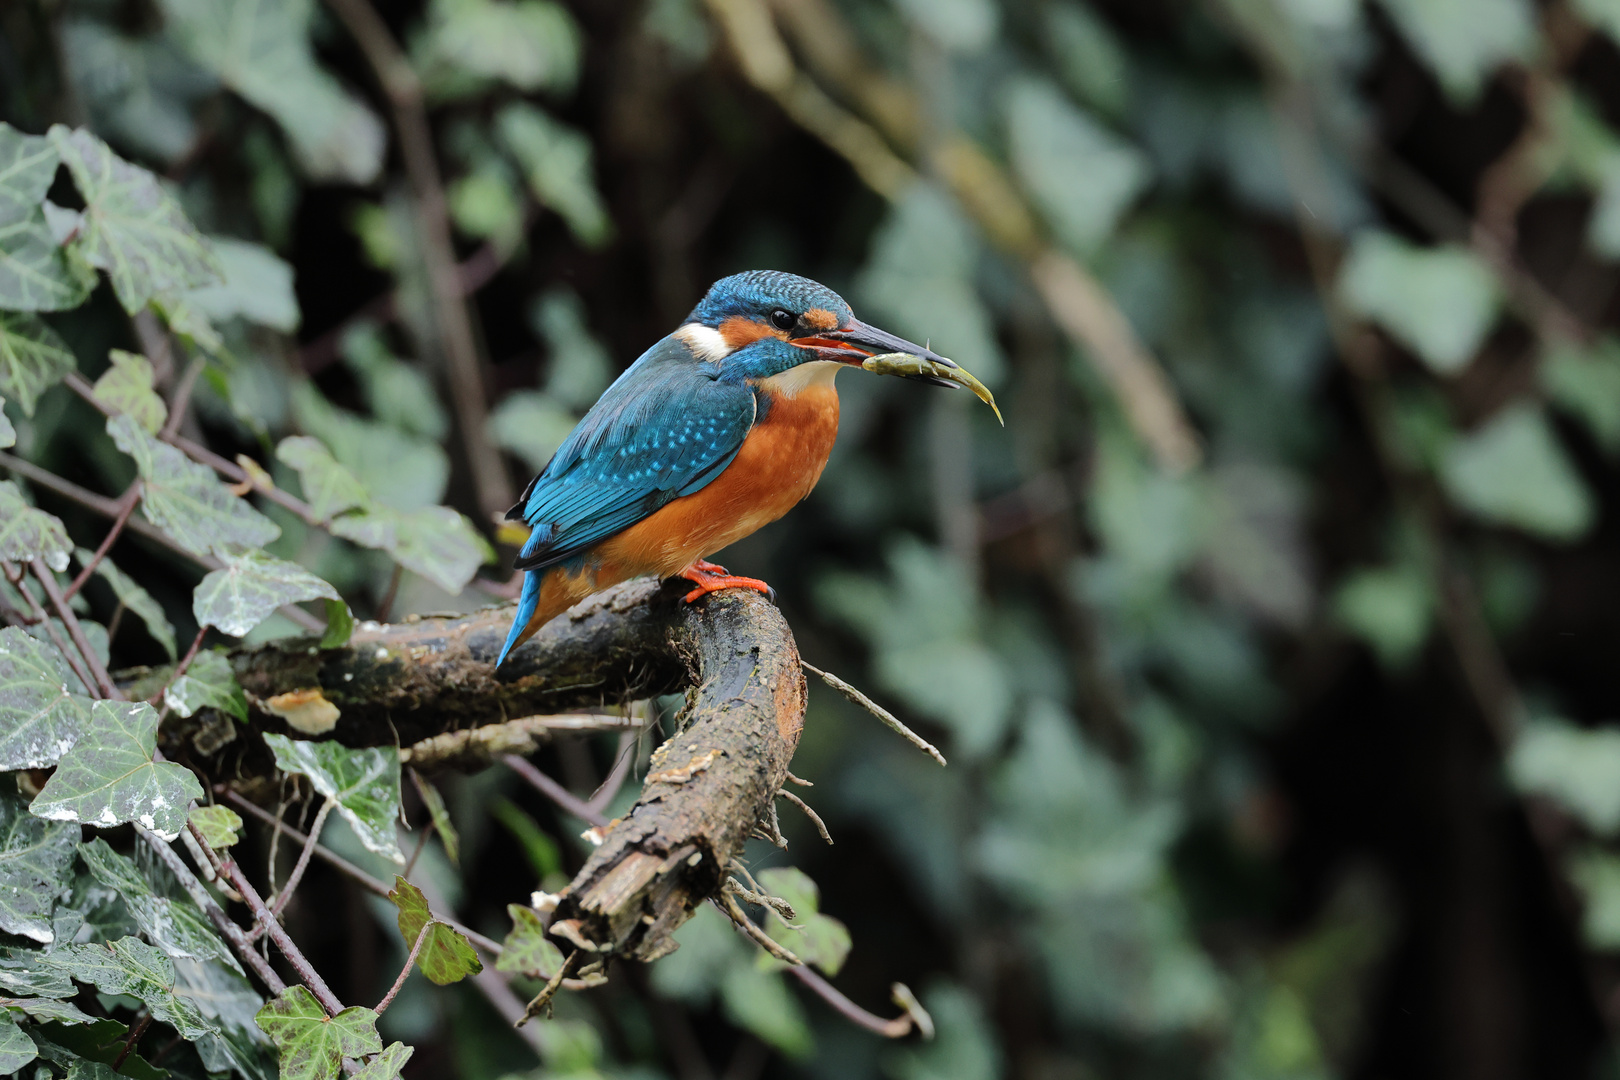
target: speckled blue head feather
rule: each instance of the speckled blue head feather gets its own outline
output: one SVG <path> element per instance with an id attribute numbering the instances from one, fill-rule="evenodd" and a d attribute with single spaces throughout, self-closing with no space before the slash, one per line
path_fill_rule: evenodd
<path id="1" fill-rule="evenodd" d="M 819 308 L 832 313 L 840 326 L 847 324 L 853 316 L 850 306 L 836 292 L 813 280 L 781 271 L 750 271 L 725 278 L 715 283 L 686 320 L 710 327 L 718 327 L 728 318 L 736 316 L 758 318 L 779 307 L 797 313 Z"/>

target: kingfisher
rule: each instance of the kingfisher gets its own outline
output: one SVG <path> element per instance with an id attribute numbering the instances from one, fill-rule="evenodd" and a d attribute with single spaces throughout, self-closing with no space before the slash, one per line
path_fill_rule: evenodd
<path id="1" fill-rule="evenodd" d="M 513 567 L 526 572 L 513 625 L 496 664 L 553 618 L 592 594 L 634 577 L 683 578 L 694 586 L 682 599 L 689 604 L 714 591 L 740 587 L 771 594 L 766 582 L 733 574 L 706 559 L 782 516 L 811 492 L 823 471 L 837 435 L 839 408 L 834 376 L 848 366 L 949 386 L 966 386 L 995 408 L 988 390 L 957 364 L 929 349 L 859 321 L 839 294 L 815 281 L 785 272 L 753 271 L 718 280 L 677 330 L 653 345 L 604 392 L 505 516 L 531 528 Z"/>

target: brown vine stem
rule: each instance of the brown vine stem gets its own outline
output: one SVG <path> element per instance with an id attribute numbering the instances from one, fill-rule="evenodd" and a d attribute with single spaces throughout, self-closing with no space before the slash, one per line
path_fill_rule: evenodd
<path id="1" fill-rule="evenodd" d="M 502 762 L 566 812 L 595 826 L 607 826 L 608 820 L 600 811 L 571 793 L 558 782 L 544 773 L 524 758 L 514 754 L 503 757 Z"/>
<path id="2" fill-rule="evenodd" d="M 50 568 L 39 557 L 31 561 L 31 568 L 67 631 L 75 647 L 81 655 L 102 697 L 113 700 L 124 700 L 124 695 L 113 683 L 106 668 L 85 635 L 83 628 L 64 597 Z"/>
<path id="3" fill-rule="evenodd" d="M 423 924 L 400 972 L 395 981 L 384 997 L 373 1011 L 380 1016 L 389 1007 L 404 984 L 415 964 L 428 932 L 434 924 L 430 921 Z"/>
<path id="4" fill-rule="evenodd" d="M 298 860 L 292 872 L 275 897 L 271 910 L 273 915 L 279 915 L 293 894 L 306 870 L 327 817 L 335 805 L 335 800 L 329 797 L 323 803 L 310 827 Z"/>
<path id="5" fill-rule="evenodd" d="M 835 988 L 806 963 L 789 969 L 793 976 L 845 1018 L 865 1029 L 890 1039 L 905 1037 L 915 1028 L 923 1030 L 926 1037 L 932 1037 L 931 1019 L 925 1024 L 921 1017 L 927 1017 L 918 1004 L 915 1008 L 922 1016 L 913 1011 L 914 998 L 903 984 L 895 983 L 895 997 L 906 1003 L 906 1013 L 892 1020 L 885 1020 L 858 1005 Z"/>
<path id="6" fill-rule="evenodd" d="M 413 191 L 418 234 L 434 302 L 435 321 L 445 353 L 446 375 L 468 464 L 473 476 L 480 507 L 488 515 L 500 514 L 514 501 L 510 481 L 497 450 L 483 435 L 487 401 L 483 371 L 453 249 L 445 194 L 418 78 L 383 20 L 366 0 L 326 0 L 361 48 L 390 102 L 406 172 Z"/>
<path id="7" fill-rule="evenodd" d="M 89 561 L 83 567 L 64 593 L 65 598 L 70 599 L 80 591 L 106 556 L 128 523 L 140 497 L 142 481 L 135 479 L 118 502 L 120 509 L 111 527 Z"/>
<path id="8" fill-rule="evenodd" d="M 34 613 L 36 623 L 42 625 L 58 651 L 75 675 L 88 691 L 94 684 L 88 671 L 76 657 L 76 651 L 65 641 L 36 597 L 24 585 L 24 576 L 19 568 L 14 568 L 12 564 L 6 563 L 0 566 L 4 566 L 7 579 L 29 603 Z"/>
<path id="9" fill-rule="evenodd" d="M 169 414 L 160 437 L 171 438 L 177 434 L 182 423 L 198 377 L 207 365 L 203 357 L 197 355 L 188 365 L 173 393 L 169 407 Z"/>

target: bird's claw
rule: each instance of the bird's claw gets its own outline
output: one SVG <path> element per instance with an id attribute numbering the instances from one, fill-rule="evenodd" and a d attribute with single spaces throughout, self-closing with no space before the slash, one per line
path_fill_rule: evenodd
<path id="1" fill-rule="evenodd" d="M 731 588 L 744 588 L 765 594 L 774 604 L 776 600 L 775 590 L 764 581 L 748 577 L 733 575 L 722 566 L 703 560 L 698 560 L 675 576 L 694 583 L 696 587 L 684 595 L 683 602 L 692 603 L 709 593 Z"/>

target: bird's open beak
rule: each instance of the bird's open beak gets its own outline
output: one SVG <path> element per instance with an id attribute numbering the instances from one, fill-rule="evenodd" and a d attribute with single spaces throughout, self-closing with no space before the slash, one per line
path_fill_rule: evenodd
<path id="1" fill-rule="evenodd" d="M 992 394 L 978 379 L 952 360 L 896 335 L 853 319 L 847 328 L 821 332 L 813 338 L 794 339 L 794 344 L 815 349 L 824 358 L 848 363 L 879 374 L 888 374 L 948 387 L 965 386 L 993 409 L 998 420 L 1004 424 Z"/>

